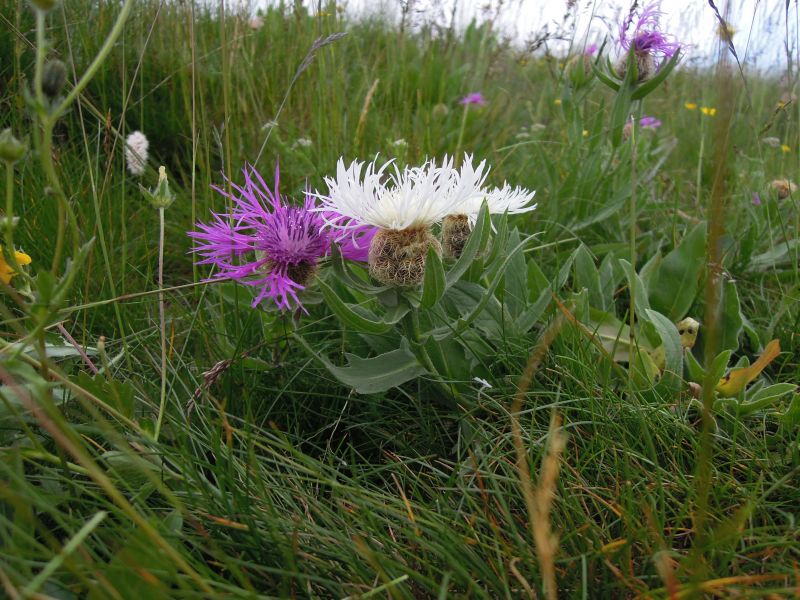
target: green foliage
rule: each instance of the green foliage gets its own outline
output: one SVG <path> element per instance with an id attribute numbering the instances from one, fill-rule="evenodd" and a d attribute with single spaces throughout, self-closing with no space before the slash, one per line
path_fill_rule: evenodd
<path id="1" fill-rule="evenodd" d="M 703 594 L 781 596 L 795 591 L 800 454 L 798 215 L 796 195 L 781 200 L 768 183 L 796 172 L 796 155 L 759 142 L 766 135 L 800 148 L 794 105 L 775 109 L 782 86 L 774 76 L 747 73 L 747 90 L 739 78 L 730 97 L 719 96 L 710 70 L 673 61 L 640 85 L 615 78 L 611 63 L 521 53 L 498 38 L 492 25 L 472 23 L 463 34 L 429 25 L 401 29 L 380 20 L 350 21 L 331 2 L 313 13 L 300 3 L 270 4 L 252 29 L 249 14 L 209 4 L 133 2 L 123 32 L 68 106 L 35 94 L 37 16 L 26 3 L 0 0 L 0 124 L 32 149 L 4 137 L 15 163 L 2 171 L 12 195 L 3 205 L 3 257 L 20 248 L 34 259 L 0 289 L 0 577 L 8 596 L 34 593 L 60 598 L 286 597 L 511 598 L 541 590 L 542 571 L 516 452 L 520 444 L 536 486 L 552 412 L 557 411 L 569 436 L 547 521 L 558 536 L 556 568 L 560 596 L 654 596 Z M 460 147 L 493 166 L 487 182 L 536 188 L 539 208 L 526 216 L 481 215 L 460 259 L 450 264 L 429 253 L 424 285 L 404 291 L 374 285 L 363 267 L 347 263 L 334 251 L 303 295 L 309 314 L 293 315 L 251 305 L 252 289 L 206 279 L 211 271 L 193 264 L 186 232 L 226 203 L 209 185 L 240 184 L 239 167 L 252 160 L 266 174 L 280 162 L 282 193 L 297 197 L 306 184 L 321 191 L 338 158 L 395 157 L 401 166 L 453 151 Z M 733 110 L 722 244 L 721 347 L 705 373 L 705 329 L 691 351 L 681 348 L 674 321 L 687 316 L 705 320 L 707 224 L 723 104 Z M 63 59 L 69 73 L 62 100 L 89 68 L 119 16 L 120 3 L 63 2 L 45 17 L 46 60 Z M 165 291 L 158 291 L 158 217 L 124 167 L 124 137 L 135 128 L 148 134 L 151 156 L 142 185 L 155 184 L 157 166 L 166 165 L 175 201 L 166 214 Z M 743 368 L 769 339 L 780 339 L 783 351 L 738 397 L 713 399 L 714 434 L 704 438 L 687 382 L 717 381 L 733 368 Z M 664 121 L 661 129 L 622 134 L 627 120 L 646 112 Z M 481 90 L 489 104 L 462 111 L 459 98 Z M 705 464 L 713 477 L 704 516 L 699 481 Z M 315 39 L 348 32 L 306 59 Z M 518 394 L 523 402 L 515 435 L 508 412 Z M 163 380 L 166 404 L 160 436 L 154 436 Z M 160 295 L 164 298 L 165 369 L 161 364 Z M 716 117 L 683 107 L 686 102 L 721 108 Z M 529 387 L 520 389 L 527 366 L 536 363 Z"/>

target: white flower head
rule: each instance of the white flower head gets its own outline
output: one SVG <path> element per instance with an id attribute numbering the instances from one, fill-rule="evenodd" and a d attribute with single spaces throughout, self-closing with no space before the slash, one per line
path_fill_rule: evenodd
<path id="1" fill-rule="evenodd" d="M 144 174 L 148 156 L 149 141 L 143 133 L 137 130 L 128 135 L 126 139 L 125 153 L 127 168 L 132 175 L 139 176 Z"/>
<path id="2" fill-rule="evenodd" d="M 483 202 L 486 199 L 489 214 L 502 214 L 506 212 L 510 214 L 519 214 L 534 210 L 538 204 L 529 204 L 535 195 L 535 191 L 530 191 L 520 187 L 513 188 L 505 181 L 503 187 L 483 190 L 467 199 L 454 213 L 467 215 L 470 225 L 474 225 Z"/>
<path id="3" fill-rule="evenodd" d="M 306 148 L 311 146 L 313 142 L 308 138 L 300 137 L 294 142 L 293 147 L 301 147 Z"/>
<path id="4" fill-rule="evenodd" d="M 323 204 L 316 210 L 336 213 L 355 222 L 392 230 L 401 230 L 417 227 L 428 227 L 438 222 L 481 191 L 481 187 L 486 176 L 484 160 L 477 167 L 473 167 L 471 158 L 468 154 L 461 169 L 454 169 L 452 158 L 444 157 L 440 167 L 435 160 L 431 160 L 419 167 L 406 167 L 402 171 L 390 161 L 377 168 L 375 162 L 367 163 L 355 161 L 346 167 L 342 159 L 338 161 L 336 178 L 325 177 L 329 190 L 328 196 L 320 196 Z M 331 226 L 346 228 L 345 220 L 338 216 L 328 222 Z M 393 172 L 385 173 L 391 164 Z"/>

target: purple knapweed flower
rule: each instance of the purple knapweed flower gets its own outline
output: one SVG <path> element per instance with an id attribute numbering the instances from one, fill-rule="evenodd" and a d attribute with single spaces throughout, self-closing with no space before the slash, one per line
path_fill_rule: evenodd
<path id="1" fill-rule="evenodd" d="M 760 194 L 757 192 L 755 192 L 752 197 L 752 204 L 755 206 L 761 206 L 762 204 L 762 200 Z"/>
<path id="2" fill-rule="evenodd" d="M 639 123 L 640 127 L 644 128 L 655 129 L 659 128 L 662 124 L 660 120 L 654 117 L 650 116 L 644 116 L 640 118 Z"/>
<path id="3" fill-rule="evenodd" d="M 619 38 L 619 45 L 627 54 L 632 48 L 637 62 L 639 82 L 649 78 L 660 68 L 660 64 L 656 64 L 656 58 L 661 63 L 671 58 L 680 50 L 681 46 L 671 35 L 663 33 L 660 29 L 660 18 L 663 14 L 660 9 L 660 0 L 646 5 L 640 15 L 635 27 L 632 27 L 634 16 L 631 11 L 620 25 Z M 623 63 L 628 59 L 624 56 Z"/>
<path id="4" fill-rule="evenodd" d="M 468 105 L 477 105 L 482 106 L 486 104 L 487 102 L 485 98 L 481 92 L 473 92 L 468 94 L 460 100 L 460 104 L 467 106 Z"/>
<path id="5" fill-rule="evenodd" d="M 250 166 L 243 169 L 245 183 L 241 186 L 231 182 L 231 194 L 216 185 L 211 187 L 230 201 L 232 206 L 230 213 L 212 213 L 213 219 L 210 223 L 196 223 L 197 231 L 188 232 L 189 236 L 201 242 L 194 250 L 202 259 L 196 264 L 213 264 L 218 270 L 210 279 L 231 279 L 241 284 L 261 288 L 251 306 L 256 307 L 264 298 L 271 298 L 280 310 L 299 308 L 306 312 L 297 295 L 313 278 L 317 270 L 319 260 L 328 254 L 332 243 L 340 243 L 342 256 L 354 260 L 365 260 L 374 228 L 358 227 L 350 230 L 346 238 L 339 232 L 337 237 L 327 227 L 322 214 L 312 211 L 316 203 L 310 191 L 306 190 L 303 205 L 291 206 L 279 194 L 279 173 L 276 168 L 274 191 L 269 188 L 255 168 Z"/>
<path id="6" fill-rule="evenodd" d="M 597 44 L 593 43 L 591 44 L 585 48 L 584 53 L 585 56 L 593 56 L 598 51 L 598 47 Z"/>

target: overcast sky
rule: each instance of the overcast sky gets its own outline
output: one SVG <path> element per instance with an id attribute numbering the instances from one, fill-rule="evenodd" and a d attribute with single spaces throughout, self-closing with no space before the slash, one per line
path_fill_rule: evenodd
<path id="1" fill-rule="evenodd" d="M 605 36 L 615 36 L 620 16 L 626 14 L 630 3 L 624 0 L 576 0 L 574 9 L 569 9 L 567 0 L 415 0 L 416 19 L 437 15 L 447 23 L 455 5 L 456 21 L 462 26 L 475 16 L 494 14 L 504 33 L 521 43 L 535 37 L 546 28 L 552 34 L 563 29 L 569 30 L 574 20 L 579 45 L 587 35 L 590 41 L 600 40 Z M 796 66 L 798 9 L 797 0 L 790 0 L 787 19 L 785 0 L 715 0 L 722 15 L 730 3 L 729 22 L 733 24 L 736 32 L 733 40 L 739 55 L 747 64 L 765 68 L 785 69 L 787 60 L 786 40 Z M 691 62 L 708 63 L 714 60 L 718 43 L 716 18 L 707 0 L 663 0 L 660 7 L 664 13 L 663 29 L 676 35 L 688 48 L 686 59 Z M 381 12 L 399 19 L 400 0 L 345 0 L 345 4 L 351 13 Z M 554 51 L 562 50 L 565 46 L 550 42 L 550 48 Z"/>

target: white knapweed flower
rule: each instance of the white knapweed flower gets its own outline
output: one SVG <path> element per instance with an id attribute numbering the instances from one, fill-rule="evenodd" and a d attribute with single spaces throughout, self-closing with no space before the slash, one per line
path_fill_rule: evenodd
<path id="1" fill-rule="evenodd" d="M 537 204 L 530 204 L 535 194 L 520 187 L 513 188 L 505 182 L 502 188 L 495 188 L 490 190 L 482 189 L 466 198 L 460 205 L 456 207 L 444 218 L 442 226 L 442 243 L 444 254 L 447 258 L 456 259 L 460 257 L 472 231 L 483 202 L 486 201 L 489 214 L 501 214 L 507 212 L 512 215 L 527 212 L 535 209 Z M 462 169 L 469 168 L 466 162 Z"/>
<path id="2" fill-rule="evenodd" d="M 463 167 L 459 170 L 453 168 L 453 159 L 445 156 L 440 167 L 434 159 L 419 167 L 405 167 L 402 171 L 390 161 L 377 168 L 375 162 L 368 163 L 353 161 L 347 168 L 341 158 L 338 162 L 336 178 L 325 177 L 330 192 L 322 198 L 322 206 L 316 210 L 331 211 L 360 223 L 392 230 L 403 230 L 414 227 L 428 227 L 439 222 L 473 196 L 480 193 L 485 176 L 485 161 L 481 162 L 476 169 L 472 166 L 471 157 L 467 156 Z M 343 218 L 340 222 L 329 222 L 333 227 L 347 227 Z M 393 172 L 386 172 L 391 165 Z"/>
<path id="3" fill-rule="evenodd" d="M 148 156 L 149 141 L 143 133 L 137 130 L 128 135 L 126 141 L 125 153 L 127 168 L 132 175 L 139 176 L 144 174 Z"/>
<path id="4" fill-rule="evenodd" d="M 529 204 L 535 195 L 535 191 L 530 191 L 520 187 L 513 188 L 505 181 L 503 187 L 484 190 L 466 200 L 453 214 L 462 214 L 467 216 L 470 225 L 474 225 L 483 202 L 486 199 L 489 214 L 502 214 L 506 211 L 510 214 L 519 214 L 534 210 L 538 204 Z"/>
<path id="5" fill-rule="evenodd" d="M 354 222 L 379 228 L 370 243 L 369 254 L 370 273 L 375 280 L 388 285 L 415 286 L 423 280 L 427 253 L 432 249 L 441 254 L 441 245 L 431 232 L 431 225 L 437 223 L 472 196 L 479 193 L 485 177 L 485 160 L 475 169 L 468 155 L 461 169 L 453 169 L 453 159 L 445 156 L 440 167 L 434 159 L 419 167 L 407 167 L 402 170 L 389 161 L 377 169 L 374 161 L 368 164 L 356 160 L 346 168 L 342 159 L 338 161 L 336 178 L 325 178 L 329 191 L 328 196 L 321 196 L 322 205 L 315 210 L 321 211 L 329 225 L 344 229 L 352 228 Z M 393 171 L 386 173 L 391 164 Z"/>

